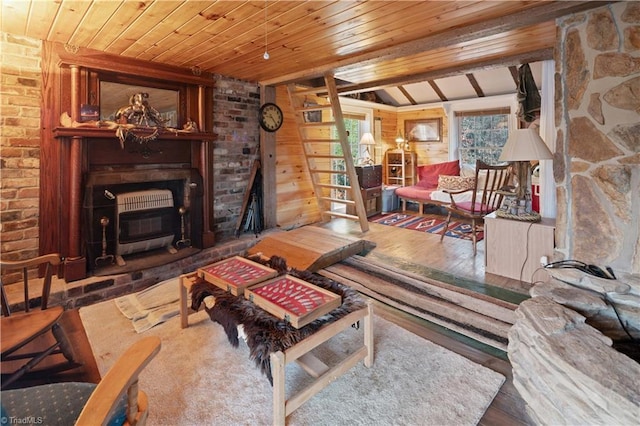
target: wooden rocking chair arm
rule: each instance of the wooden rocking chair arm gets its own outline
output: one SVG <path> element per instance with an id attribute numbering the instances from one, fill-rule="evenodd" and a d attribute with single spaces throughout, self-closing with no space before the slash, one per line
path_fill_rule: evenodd
<path id="1" fill-rule="evenodd" d="M 9 269 L 13 270 L 23 268 L 28 268 L 36 266 L 47 263 L 49 263 L 54 266 L 59 265 L 62 261 L 62 257 L 56 253 L 48 254 L 25 260 L 19 260 L 15 261 L 9 260 L 4 260 L 0 261 L 0 267 L 2 270 Z"/>
<path id="2" fill-rule="evenodd" d="M 157 336 L 142 339 L 135 343 L 123 354 L 119 357 L 114 365 L 109 370 L 91 395 L 76 422 L 77 425 L 102 425 L 106 424 L 114 413 L 120 399 L 124 394 L 128 392 L 127 415 L 128 420 L 135 418 L 138 408 L 138 391 L 137 387 L 138 377 L 141 372 L 161 349 L 161 343 Z"/>
<path id="3" fill-rule="evenodd" d="M 471 188 L 467 189 L 459 190 L 448 190 L 446 189 L 442 190 L 443 192 L 448 194 L 450 195 L 454 195 L 461 194 L 467 192 L 475 190 Z"/>
<path id="4" fill-rule="evenodd" d="M 52 253 L 25 260 L 0 260 L 0 271 L 4 272 L 9 271 L 22 270 L 23 278 L 24 306 L 24 312 L 30 312 L 29 301 L 28 269 L 46 265 L 42 286 L 41 309 L 43 310 L 47 309 L 51 287 L 52 277 L 54 271 L 53 267 L 61 264 L 63 260 L 59 253 Z M 2 309 L 3 315 L 7 316 L 11 315 L 11 310 L 4 286 L 0 295 L 2 304 Z"/>

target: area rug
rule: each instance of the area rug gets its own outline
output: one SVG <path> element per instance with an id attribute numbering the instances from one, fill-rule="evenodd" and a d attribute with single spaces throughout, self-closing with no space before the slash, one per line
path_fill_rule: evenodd
<path id="1" fill-rule="evenodd" d="M 445 217 L 437 215 L 430 215 L 420 216 L 402 213 L 389 213 L 376 215 L 369 218 L 370 222 L 376 223 L 435 234 L 441 233 L 445 223 Z M 450 222 L 449 229 L 445 236 L 457 238 L 471 238 L 471 225 L 463 222 L 453 220 Z M 481 241 L 485 234 L 481 231 L 477 233 L 477 240 Z M 453 230 L 467 234 L 463 236 L 450 231 Z"/>
<path id="2" fill-rule="evenodd" d="M 158 335 L 162 342 L 162 350 L 140 375 L 140 386 L 149 396 L 150 411 L 148 423 L 154 425 L 197 424 L 268 425 L 272 423 L 272 387 L 249 358 L 248 347 L 242 342 L 235 350 L 229 343 L 221 326 L 210 321 L 205 311 L 190 315 L 188 328 L 181 330 L 179 318 L 175 317 L 150 329 L 141 335 L 136 333 L 129 320 L 122 315 L 112 301 L 106 301 L 79 310 L 100 371 L 104 375 L 122 352 L 135 341 L 147 335 Z M 503 376 L 411 333 L 377 316 L 374 320 L 375 360 L 372 368 L 366 368 L 360 363 L 304 404 L 287 418 L 287 425 L 415 425 L 419 424 L 476 425 L 504 382 Z M 362 329 L 351 328 L 321 347 L 316 355 L 330 365 L 332 357 L 341 356 L 362 339 Z M 287 366 L 287 394 L 302 388 L 308 381 L 308 375 L 295 364 Z"/>
<path id="3" fill-rule="evenodd" d="M 179 278 L 173 278 L 154 285 L 136 293 L 123 296 L 115 299 L 115 304 L 126 317 L 131 320 L 132 325 L 135 331 L 139 333 L 143 332 L 158 324 L 162 323 L 170 318 L 179 314 L 179 294 L 178 290 Z"/>

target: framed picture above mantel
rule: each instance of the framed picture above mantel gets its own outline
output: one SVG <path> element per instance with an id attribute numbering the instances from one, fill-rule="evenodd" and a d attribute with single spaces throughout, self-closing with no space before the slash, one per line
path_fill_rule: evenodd
<path id="1" fill-rule="evenodd" d="M 404 124 L 405 128 L 405 136 L 408 142 L 442 142 L 442 119 L 439 117 L 434 118 L 411 120 L 405 120 Z"/>

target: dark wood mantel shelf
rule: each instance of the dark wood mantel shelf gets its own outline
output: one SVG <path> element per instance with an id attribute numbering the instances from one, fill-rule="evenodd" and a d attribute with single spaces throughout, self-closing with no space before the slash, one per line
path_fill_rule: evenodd
<path id="1" fill-rule="evenodd" d="M 55 138 L 68 138 L 72 137 L 95 138 L 111 138 L 116 137 L 115 129 L 105 127 L 101 128 L 83 127 L 58 127 L 52 130 Z M 165 128 L 158 137 L 159 140 L 192 141 L 215 140 L 217 136 L 215 133 L 203 132 L 175 132 Z M 134 131 L 143 135 L 152 133 L 154 128 L 135 128 Z"/>

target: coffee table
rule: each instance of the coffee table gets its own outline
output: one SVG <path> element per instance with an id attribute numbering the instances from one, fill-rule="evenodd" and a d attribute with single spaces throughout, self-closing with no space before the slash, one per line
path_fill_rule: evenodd
<path id="1" fill-rule="evenodd" d="M 365 366 L 369 368 L 373 365 L 374 357 L 373 334 L 373 306 L 369 301 L 366 306 L 322 327 L 310 336 L 287 349 L 270 354 L 271 373 L 273 378 L 273 425 L 284 425 L 286 417 L 316 394 L 338 378 L 362 360 Z M 326 365 L 311 353 L 315 348 L 357 323 L 361 324 L 363 328 L 363 344 L 351 354 L 332 367 Z M 309 374 L 315 379 L 310 385 L 293 395 L 287 396 L 285 390 L 286 375 L 285 370 L 286 365 L 295 361 Z M 188 327 L 188 316 L 190 312 L 188 305 L 188 296 L 191 286 L 196 282 L 198 278 L 196 273 L 182 275 L 179 280 L 180 292 L 180 312 L 182 329 Z"/>

